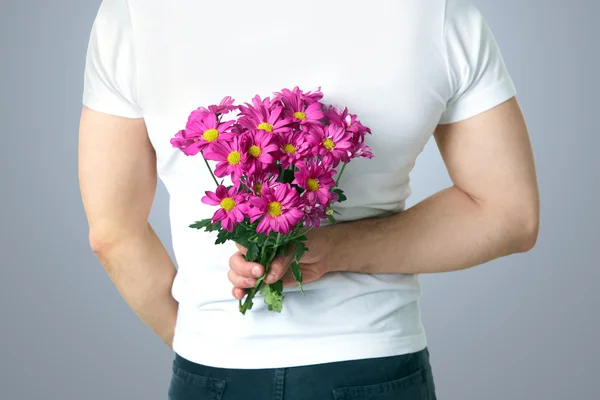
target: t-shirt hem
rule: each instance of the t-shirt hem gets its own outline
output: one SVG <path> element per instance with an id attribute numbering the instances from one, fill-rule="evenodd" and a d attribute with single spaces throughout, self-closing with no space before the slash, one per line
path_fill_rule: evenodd
<path id="1" fill-rule="evenodd" d="M 198 336 L 185 334 L 180 332 L 175 338 L 173 348 L 176 354 L 192 362 L 210 367 L 236 369 L 263 369 L 286 368 L 355 360 L 396 356 L 418 352 L 428 347 L 425 334 L 421 334 L 396 338 L 390 338 L 391 334 L 387 332 L 369 335 L 361 335 L 352 339 L 341 337 L 316 338 L 312 342 L 307 342 L 305 338 L 297 346 L 292 342 L 279 342 L 276 338 L 272 341 L 264 340 L 259 344 L 254 341 L 250 344 L 242 340 L 216 344 L 214 338 L 206 338 Z"/>
<path id="2" fill-rule="evenodd" d="M 445 113 L 440 120 L 438 124 L 449 124 L 459 122 L 478 115 L 495 107 L 516 96 L 516 89 L 511 79 L 508 77 L 487 88 L 478 90 L 449 105 Z"/>
<path id="3" fill-rule="evenodd" d="M 100 101 L 88 96 L 84 95 L 82 105 L 92 110 L 106 114 L 121 117 L 132 119 L 138 119 L 143 117 L 140 113 L 132 110 L 106 103 L 107 102 Z"/>

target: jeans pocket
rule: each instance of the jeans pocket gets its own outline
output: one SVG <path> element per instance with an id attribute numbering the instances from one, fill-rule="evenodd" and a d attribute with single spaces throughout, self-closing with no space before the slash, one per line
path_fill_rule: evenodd
<path id="1" fill-rule="evenodd" d="M 431 392 L 428 387 L 427 370 L 425 367 L 416 372 L 396 380 L 386 382 L 378 384 L 340 388 L 333 391 L 333 396 L 335 400 L 432 400 L 430 396 Z"/>
<path id="2" fill-rule="evenodd" d="M 201 399 L 212 400 L 221 400 L 226 386 L 226 381 L 214 378 L 197 375 L 186 371 L 174 364 L 173 367 L 173 373 L 168 393 L 168 400 L 197 400 Z"/>

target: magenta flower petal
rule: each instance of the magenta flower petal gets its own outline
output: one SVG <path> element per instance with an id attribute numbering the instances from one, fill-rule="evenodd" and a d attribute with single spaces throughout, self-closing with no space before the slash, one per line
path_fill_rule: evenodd
<path id="1" fill-rule="evenodd" d="M 260 198 L 256 197 L 251 201 L 255 207 L 251 212 L 251 220 L 255 221 L 259 218 L 261 218 L 256 231 L 259 231 L 267 234 L 273 231 L 283 234 L 289 233 L 295 225 L 301 222 L 304 216 L 303 208 L 304 204 L 297 191 L 288 184 L 281 184 L 274 190 L 264 186 Z"/>
<path id="2" fill-rule="evenodd" d="M 231 232 L 236 225 L 244 220 L 245 216 L 250 209 L 246 197 L 244 193 L 238 193 L 240 186 L 234 186 L 229 189 L 222 185 L 219 185 L 214 193 L 210 192 L 206 192 L 206 196 L 202 200 L 203 203 L 211 205 L 220 206 L 213 216 L 212 222 L 215 223 L 221 221 L 222 227 Z"/>
<path id="3" fill-rule="evenodd" d="M 259 223 L 257 226 L 257 232 L 259 233 L 263 233 L 267 235 L 269 234 L 271 230 L 270 225 L 270 220 L 266 218 L 263 218 Z"/>
<path id="4" fill-rule="evenodd" d="M 216 194 L 215 192 L 216 197 L 220 198 L 221 199 L 226 198 L 224 197 L 228 196 L 228 192 L 226 187 L 222 185 L 219 185 L 216 190 Z"/>
<path id="5" fill-rule="evenodd" d="M 227 213 L 223 208 L 219 208 L 221 209 L 217 210 L 213 217 L 213 223 L 219 221 L 221 221 L 227 218 Z"/>
<path id="6" fill-rule="evenodd" d="M 210 205 L 216 205 L 220 204 L 221 199 L 214 193 L 212 192 L 208 192 L 207 190 L 205 198 L 204 196 L 201 201 L 205 204 Z"/>

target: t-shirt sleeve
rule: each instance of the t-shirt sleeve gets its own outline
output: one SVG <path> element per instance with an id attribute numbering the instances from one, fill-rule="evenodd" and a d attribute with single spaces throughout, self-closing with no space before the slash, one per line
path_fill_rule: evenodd
<path id="1" fill-rule="evenodd" d="M 130 13 L 126 0 L 103 0 L 93 24 L 89 41 L 85 64 L 83 98 L 83 104 L 91 109 L 112 115 L 129 118 L 142 118 L 142 112 L 136 101 L 136 61 Z"/>
<path id="2" fill-rule="evenodd" d="M 494 36 L 480 11 L 468 0 L 447 0 L 444 33 L 448 75 L 450 89 L 445 112 L 441 116 L 440 124 L 445 124 L 457 122 L 474 116 L 490 109 L 508 100 L 516 95 L 516 90 L 508 72 L 500 50 Z"/>

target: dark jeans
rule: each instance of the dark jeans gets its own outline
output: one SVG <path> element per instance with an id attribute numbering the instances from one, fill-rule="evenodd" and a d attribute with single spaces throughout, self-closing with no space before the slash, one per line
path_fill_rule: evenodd
<path id="1" fill-rule="evenodd" d="M 214 368 L 193 363 L 177 355 L 173 363 L 173 374 L 169 391 L 169 400 L 368 400 L 436 400 L 433 378 L 429 361 L 429 353 L 426 349 L 416 353 L 391 357 L 339 362 L 308 366 L 274 369 L 245 370 Z"/>

